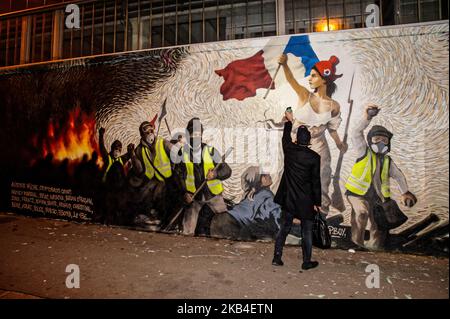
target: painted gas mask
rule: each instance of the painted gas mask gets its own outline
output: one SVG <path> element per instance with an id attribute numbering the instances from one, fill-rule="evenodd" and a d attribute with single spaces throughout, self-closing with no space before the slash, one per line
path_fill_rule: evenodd
<path id="1" fill-rule="evenodd" d="M 393 134 L 384 127 L 378 125 L 374 125 L 368 133 L 367 139 L 369 146 L 373 152 L 380 155 L 384 155 L 390 152 L 391 144 L 391 139 Z"/>
<path id="2" fill-rule="evenodd" d="M 154 141 L 155 143 L 156 136 L 154 131 L 155 127 L 149 122 L 146 121 L 141 124 L 139 129 L 142 140 L 149 146 L 153 145 Z"/>
<path id="3" fill-rule="evenodd" d="M 377 143 L 372 142 L 371 147 L 372 151 L 373 151 L 378 154 L 384 155 L 388 153 L 389 151 L 389 144 L 385 142 L 381 141 Z"/>
<path id="4" fill-rule="evenodd" d="M 116 159 L 120 157 L 122 150 L 122 144 L 119 140 L 115 140 L 111 146 L 111 153 L 113 158 Z"/>

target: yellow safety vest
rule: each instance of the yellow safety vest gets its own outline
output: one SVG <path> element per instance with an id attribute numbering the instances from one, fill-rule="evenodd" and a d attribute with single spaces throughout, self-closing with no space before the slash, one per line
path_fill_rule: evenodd
<path id="1" fill-rule="evenodd" d="M 103 176 L 102 181 L 105 182 L 106 182 L 106 178 L 109 171 L 113 163 L 117 161 L 123 166 L 124 165 L 121 157 L 116 158 L 118 159 L 113 159 L 108 153 L 108 164 Z"/>
<path id="2" fill-rule="evenodd" d="M 150 150 L 145 146 L 142 147 L 142 157 L 144 162 L 145 168 L 145 175 L 151 180 L 156 174 L 156 178 L 161 181 L 164 181 L 164 178 L 168 178 L 172 176 L 172 170 L 170 160 L 165 150 L 164 145 L 164 141 L 162 138 L 158 138 L 156 142 L 155 149 L 156 153 L 155 158 L 153 164 L 163 176 L 163 177 L 154 169 L 150 162 Z"/>
<path id="3" fill-rule="evenodd" d="M 194 164 L 190 161 L 189 156 L 185 151 L 184 153 L 184 161 L 186 166 L 187 174 L 185 182 L 187 191 L 194 193 L 196 190 L 195 183 L 194 168 Z M 211 157 L 212 146 L 211 148 L 205 147 L 203 151 L 203 162 L 204 174 L 205 179 L 209 170 L 214 168 L 214 163 Z M 217 195 L 221 194 L 223 191 L 223 187 L 222 182 L 218 179 L 217 179 L 207 181 L 207 185 L 212 194 Z"/>
<path id="4" fill-rule="evenodd" d="M 376 169 L 376 156 L 374 152 L 369 148 L 367 148 L 367 153 L 365 157 L 359 161 L 354 164 L 351 174 L 347 181 L 345 185 L 346 189 L 358 195 L 365 195 L 369 189 L 372 181 L 372 177 Z M 384 197 L 388 198 L 391 196 L 389 180 L 389 175 L 390 157 L 386 155 L 384 158 L 384 161 L 381 173 L 381 192 Z"/>

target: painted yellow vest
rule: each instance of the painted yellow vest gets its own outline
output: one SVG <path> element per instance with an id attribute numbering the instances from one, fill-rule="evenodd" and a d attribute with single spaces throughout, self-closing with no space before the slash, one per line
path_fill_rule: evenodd
<path id="1" fill-rule="evenodd" d="M 194 168 L 194 164 L 190 161 L 189 156 L 185 151 L 184 153 L 184 161 L 186 166 L 187 174 L 185 182 L 187 191 L 194 193 L 196 190 L 195 183 Z M 203 162 L 204 174 L 205 179 L 209 170 L 214 168 L 214 164 L 213 160 L 211 156 L 212 147 L 205 147 L 203 151 Z M 212 194 L 217 195 L 221 194 L 223 191 L 223 187 L 222 183 L 218 178 L 213 180 L 207 181 L 207 185 Z"/>
<path id="2" fill-rule="evenodd" d="M 145 146 L 142 147 L 142 157 L 144 162 L 145 168 L 145 175 L 151 180 L 156 174 L 156 178 L 161 181 L 164 181 L 164 178 L 168 178 L 172 176 L 172 170 L 170 160 L 164 148 L 164 141 L 162 138 L 158 138 L 156 142 L 155 149 L 156 152 L 155 157 L 153 164 L 159 171 L 163 176 L 163 177 L 157 172 L 155 170 L 152 166 L 150 162 L 150 150 Z"/>
<path id="3" fill-rule="evenodd" d="M 113 159 L 108 153 L 108 163 L 102 179 L 103 182 L 106 182 L 106 178 L 109 171 L 113 163 L 117 161 L 123 166 L 124 164 L 121 157 L 118 157 L 118 159 Z"/>
<path id="4" fill-rule="evenodd" d="M 376 155 L 372 152 L 370 148 L 367 148 L 367 153 L 365 157 L 359 161 L 354 164 L 351 174 L 347 181 L 345 185 L 346 189 L 358 195 L 365 195 L 369 189 L 372 181 L 372 177 L 376 169 Z M 389 175 L 390 157 L 386 155 L 384 158 L 383 165 L 381 172 L 381 192 L 384 197 L 388 198 L 391 196 L 389 179 Z"/>

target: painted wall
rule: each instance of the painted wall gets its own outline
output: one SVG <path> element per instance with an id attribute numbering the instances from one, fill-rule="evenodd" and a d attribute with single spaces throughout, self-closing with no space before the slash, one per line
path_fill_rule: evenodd
<path id="1" fill-rule="evenodd" d="M 312 148 L 322 155 L 322 185 L 330 183 L 328 190 L 323 186 L 322 207 L 328 219 L 335 246 L 345 248 L 352 247 L 352 233 L 363 232 L 366 248 L 439 253 L 448 253 L 448 127 L 448 34 L 448 23 L 426 24 L 254 39 L 204 44 L 75 60 L 0 71 L 0 97 L 2 122 L 1 157 L 2 208 L 33 215 L 131 225 L 155 230 L 157 219 L 167 224 L 182 206 L 184 191 L 177 181 L 180 164 L 172 166 L 173 178 L 161 186 L 166 192 L 164 214 L 159 213 L 161 205 L 155 204 L 155 212 L 144 201 L 159 192 L 152 188 L 136 190 L 127 177 L 134 171 L 131 162 L 125 163 L 124 175 L 119 167 L 108 183 L 102 182 L 106 159 L 92 157 L 93 152 L 101 155 L 98 129 L 105 128 L 104 143 L 108 151 L 115 139 L 122 141 L 124 155 L 130 142 L 136 146 L 140 143 L 139 125 L 160 113 L 165 100 L 165 114 L 158 130 L 159 119 L 154 122 L 160 135 L 174 146 L 181 145 L 177 138 L 192 117 L 199 117 L 204 127 L 203 141 L 222 154 L 231 146 L 235 148 L 226 161 L 233 172 L 223 183 L 223 196 L 228 213 L 217 215 L 206 207 L 200 214 L 196 233 L 252 240 L 273 238 L 279 228 L 281 209 L 273 200 L 283 172 L 283 153 L 281 148 L 282 118 L 287 107 L 291 107 L 297 120 L 308 126 L 313 135 Z M 401 225 L 384 234 L 379 245 L 373 245 L 374 233 L 370 209 L 367 222 L 356 223 L 362 210 L 346 196 L 346 184 L 362 147 L 358 142 L 358 136 L 365 137 L 373 125 L 382 125 L 393 134 L 389 156 L 401 173 L 390 179 L 392 196 L 408 219 Z M 334 81 L 337 89 L 333 95 L 319 99 L 310 87 L 311 69 L 318 61 L 327 61 L 333 56 L 337 57 L 336 74 L 343 75 Z M 340 151 L 329 131 L 335 130 L 341 141 L 347 133 L 348 150 L 343 154 L 340 172 L 336 173 Z M 279 56 L 287 52 L 287 63 L 298 86 L 287 80 L 283 67 L 277 72 Z M 367 104 L 376 105 L 380 112 L 369 121 L 365 121 Z M 403 205 L 405 189 L 418 199 L 412 207 Z M 288 241 L 298 244 L 299 226 L 295 224 Z M 307 101 L 300 100 L 297 92 L 312 92 Z M 173 225 L 182 231 L 182 215 Z M 359 203 L 373 204 L 373 199 L 360 199 Z M 261 183 L 262 175 L 266 180 L 270 174 L 272 182 Z M 332 195 L 339 189 L 342 196 Z"/>

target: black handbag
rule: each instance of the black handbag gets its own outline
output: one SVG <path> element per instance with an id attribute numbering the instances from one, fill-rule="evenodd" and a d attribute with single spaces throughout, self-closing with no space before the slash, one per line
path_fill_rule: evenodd
<path id="1" fill-rule="evenodd" d="M 325 219 L 321 214 L 320 212 L 317 212 L 315 216 L 313 228 L 313 245 L 319 248 L 326 249 L 330 248 L 331 246 L 331 236 L 327 223 Z"/>
<path id="2" fill-rule="evenodd" d="M 378 228 L 378 229 L 386 231 L 393 229 L 398 227 L 407 221 L 408 217 L 402 212 L 395 200 L 389 198 L 381 202 L 378 202 L 374 204 L 373 212 L 374 220 Z"/>
<path id="3" fill-rule="evenodd" d="M 404 223 L 409 219 L 402 211 L 399 207 L 396 201 L 390 198 L 385 198 L 381 192 L 378 188 L 376 183 L 374 183 L 374 187 L 377 194 L 379 198 L 374 204 L 373 210 L 373 214 L 374 220 L 379 230 L 388 231 L 398 227 Z"/>

